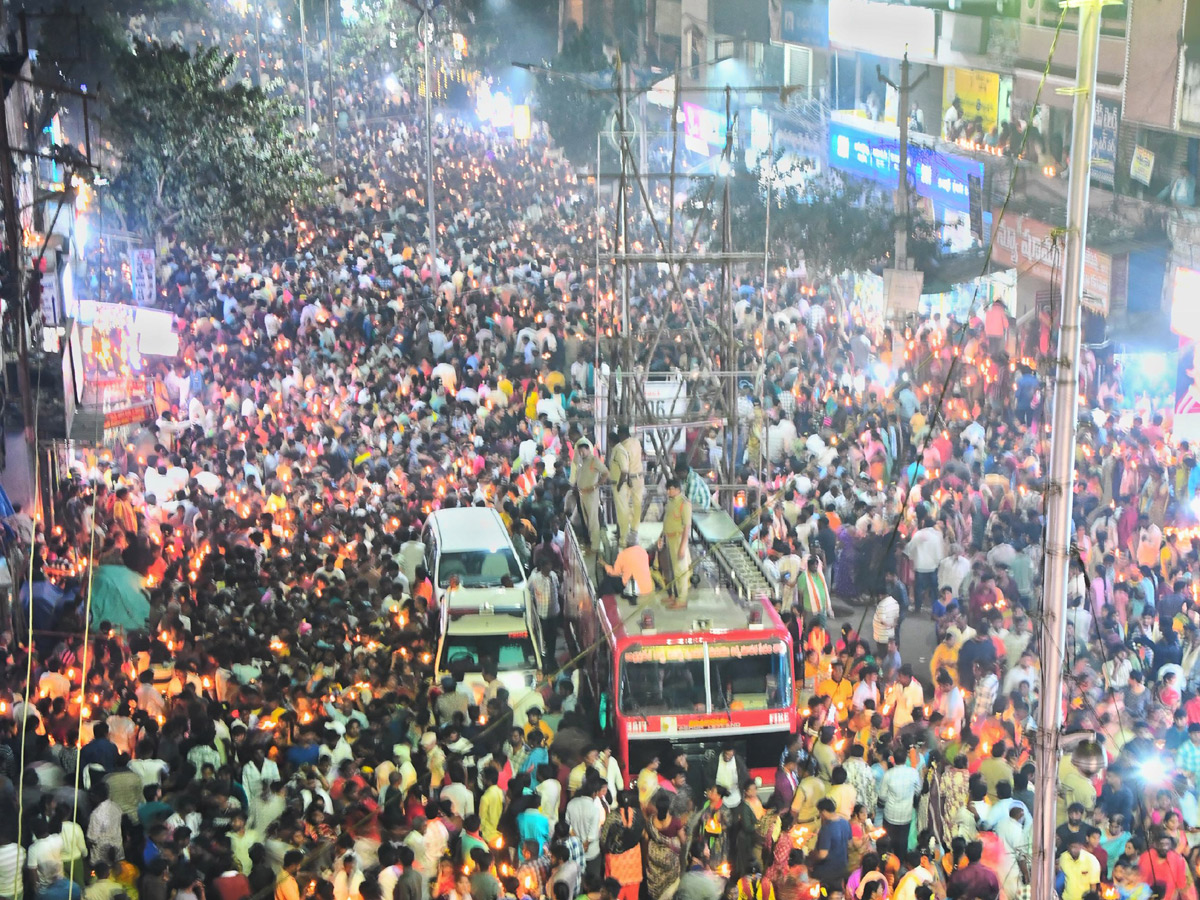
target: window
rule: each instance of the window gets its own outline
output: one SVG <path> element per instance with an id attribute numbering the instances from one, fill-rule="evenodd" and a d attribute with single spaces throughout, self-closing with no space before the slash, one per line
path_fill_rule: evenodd
<path id="1" fill-rule="evenodd" d="M 511 548 L 505 547 L 498 550 L 477 550 L 444 553 L 439 560 L 438 573 L 439 588 L 448 588 L 451 576 L 457 576 L 461 587 L 500 587 L 504 576 L 510 577 L 514 585 L 522 583 L 524 579 L 522 570 Z"/>
<path id="2" fill-rule="evenodd" d="M 621 714 L 628 715 L 666 715 L 676 713 L 704 712 L 706 708 L 704 661 L 702 657 L 694 660 L 671 662 L 627 662 L 623 659 L 621 664 L 622 682 L 619 688 Z M 624 656 L 629 657 L 631 651 L 626 650 Z"/>
<path id="3" fill-rule="evenodd" d="M 619 708 L 623 715 L 662 715 L 788 708 L 792 703 L 792 663 L 786 642 L 777 638 L 765 638 L 760 641 L 721 642 L 708 644 L 631 646 L 624 651 L 620 663 Z"/>
<path id="4" fill-rule="evenodd" d="M 498 671 L 513 670 L 537 670 L 538 662 L 531 636 L 526 632 L 514 632 L 509 634 L 487 635 L 465 635 L 447 634 L 444 642 L 439 671 L 459 670 L 468 671 L 480 671 L 483 667 L 483 661 L 488 660 L 494 663 Z"/>
<path id="5" fill-rule="evenodd" d="M 737 656 L 735 645 L 710 645 L 710 672 L 712 683 L 712 702 L 714 710 L 742 709 L 755 710 L 783 708 L 791 705 L 791 663 L 786 644 L 779 640 L 770 652 L 761 654 Z M 721 658 L 721 647 L 731 651 L 726 658 Z"/>

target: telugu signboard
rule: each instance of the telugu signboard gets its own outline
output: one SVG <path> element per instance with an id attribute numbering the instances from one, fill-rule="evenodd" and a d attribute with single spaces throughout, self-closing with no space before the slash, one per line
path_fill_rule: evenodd
<path id="1" fill-rule="evenodd" d="M 782 0 L 777 12 L 776 2 L 770 3 L 772 40 L 776 42 L 795 44 L 815 48 L 827 48 L 829 44 L 829 4 L 823 0 Z"/>
<path id="2" fill-rule="evenodd" d="M 909 142 L 907 163 L 910 184 L 918 195 L 958 211 L 967 212 L 970 207 L 970 188 L 972 175 L 982 181 L 984 170 L 981 162 L 939 152 L 922 144 Z M 829 164 L 833 168 L 895 188 L 898 184 L 899 162 L 899 139 L 895 137 L 856 127 L 844 122 L 834 121 L 829 124 Z"/>
<path id="3" fill-rule="evenodd" d="M 1056 231 L 1066 232 L 1029 217 L 1006 215 L 1002 220 L 998 209 L 994 217 L 993 262 L 1016 269 L 1021 274 L 1031 273 L 1061 289 L 1065 256 L 1065 235 L 1057 235 Z M 1086 251 L 1085 260 L 1083 305 L 1099 315 L 1107 315 L 1109 307 L 1112 275 L 1112 258 L 1108 255 L 1089 247 Z"/>
<path id="4" fill-rule="evenodd" d="M 1095 104 L 1095 115 L 1093 129 L 1091 180 L 1097 184 L 1112 188 L 1114 183 L 1121 104 L 1118 102 L 1097 98 Z"/>

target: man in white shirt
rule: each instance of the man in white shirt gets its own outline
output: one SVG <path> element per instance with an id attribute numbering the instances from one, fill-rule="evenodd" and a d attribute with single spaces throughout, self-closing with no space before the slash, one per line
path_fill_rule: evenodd
<path id="1" fill-rule="evenodd" d="M 1020 684 L 1029 683 L 1031 694 L 1038 687 L 1040 679 L 1038 670 L 1034 664 L 1035 656 L 1031 651 L 1026 651 L 1021 656 L 1018 665 L 1010 669 L 1006 674 L 1002 686 L 1002 690 L 1005 695 L 1009 695 L 1019 688 Z"/>
<path id="2" fill-rule="evenodd" d="M 930 609 L 937 595 L 939 566 L 946 554 L 945 543 L 941 532 L 926 519 L 921 526 L 913 535 L 905 549 L 905 553 L 913 563 L 915 574 L 913 601 L 914 612 L 920 612 L 923 600 L 928 599 Z"/>
<path id="3" fill-rule="evenodd" d="M 971 570 L 971 562 L 963 553 L 963 547 L 958 544 L 952 544 L 950 548 L 950 554 L 942 560 L 938 567 L 938 590 L 949 587 L 953 597 L 957 599 L 961 598 L 962 587 Z"/>
<path id="4" fill-rule="evenodd" d="M 899 621 L 900 610 L 898 602 L 892 595 L 887 595 L 877 604 L 872 623 L 873 638 L 880 648 L 881 653 L 889 640 L 896 636 L 896 628 Z"/>
<path id="5" fill-rule="evenodd" d="M 595 878 L 601 874 L 602 858 L 600 840 L 600 832 L 606 813 L 601 797 L 607 792 L 608 785 L 599 775 L 589 772 L 583 787 L 574 799 L 568 803 L 565 812 L 565 821 L 584 846 L 585 867 L 590 877 Z"/>

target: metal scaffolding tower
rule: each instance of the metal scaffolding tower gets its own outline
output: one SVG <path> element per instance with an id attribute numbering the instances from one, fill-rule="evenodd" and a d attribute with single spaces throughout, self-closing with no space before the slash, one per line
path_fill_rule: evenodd
<path id="1" fill-rule="evenodd" d="M 725 142 L 719 156 L 716 175 L 678 172 L 680 94 L 687 91 L 707 92 L 709 88 L 682 88 L 677 74 L 671 116 L 670 164 L 666 172 L 645 172 L 639 148 L 645 138 L 631 122 L 626 69 L 618 58 L 615 77 L 616 123 L 613 134 L 620 161 L 615 190 L 616 211 L 611 243 L 601 221 L 597 221 L 597 260 L 611 265 L 614 350 L 619 361 L 614 371 L 607 416 L 598 416 L 597 427 L 601 441 L 616 422 L 647 435 L 661 478 L 670 477 L 674 461 L 673 450 L 686 428 L 716 424 L 720 431 L 721 460 L 714 477 L 724 503 L 732 505 L 737 479 L 737 455 L 740 442 L 737 407 L 739 377 L 757 378 L 758 365 L 741 372 L 738 361 L 742 350 L 734 322 L 734 266 L 739 263 L 762 264 L 763 250 L 741 252 L 733 248 L 730 194 L 736 126 L 731 86 L 718 89 L 725 97 Z M 639 271 L 646 265 L 664 266 L 670 303 L 683 313 L 683 327 L 671 333 L 659 326 L 650 335 L 636 327 L 629 298 Z M 709 208 L 720 187 L 718 226 L 721 246 L 719 252 L 696 249 L 704 218 L 699 216 L 688 234 L 679 232 L 676 209 L 676 181 L 703 178 L 709 182 L 704 206 Z M 676 403 L 656 403 L 646 394 L 652 366 L 665 339 L 678 347 L 682 362 L 699 361 L 699 366 L 683 365 L 679 374 L 687 390 L 687 407 L 681 411 Z M 685 290 L 686 265 L 719 266 L 712 307 L 705 308 L 698 293 Z M 630 236 L 631 219 L 640 212 L 652 246 L 645 250 Z M 655 208 L 653 182 L 668 181 L 666 210 Z M 596 173 L 600 176 L 599 136 Z M 700 472 L 710 468 L 691 461 Z M 753 90 L 779 89 L 764 85 Z M 598 341 L 605 330 L 597 327 Z"/>

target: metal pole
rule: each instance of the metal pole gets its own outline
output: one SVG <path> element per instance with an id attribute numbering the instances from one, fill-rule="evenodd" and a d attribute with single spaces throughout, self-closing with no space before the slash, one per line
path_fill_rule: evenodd
<path id="1" fill-rule="evenodd" d="M 255 0 L 254 22 L 256 51 L 256 73 L 255 84 L 261 88 L 263 84 L 262 52 L 261 49 L 261 0 Z"/>
<path id="2" fill-rule="evenodd" d="M 1032 896 L 1047 899 L 1053 894 L 1055 875 L 1055 840 L 1059 737 L 1062 719 L 1066 597 L 1070 546 L 1080 358 L 1081 313 L 1087 221 L 1100 17 L 1103 0 L 1067 0 L 1079 12 L 1079 40 L 1068 192 L 1067 245 L 1056 370 L 1049 470 L 1049 503 L 1045 542 L 1043 606 L 1039 634 L 1042 663 L 1037 735 L 1037 765 L 1034 818 Z"/>
<path id="3" fill-rule="evenodd" d="M 899 181 L 896 206 L 897 218 L 895 240 L 895 264 L 897 268 L 908 269 L 907 243 L 908 233 L 909 201 L 907 164 L 908 160 L 908 125 L 907 110 L 909 90 L 909 76 L 910 66 L 906 50 L 901 63 L 901 81 L 898 93 L 897 121 L 899 128 Z"/>
<path id="4" fill-rule="evenodd" d="M 297 0 L 299 9 L 301 50 L 302 58 L 302 68 L 305 87 L 305 123 L 306 131 L 311 131 L 312 119 L 312 97 L 308 61 L 305 6 L 306 0 Z"/>
<path id="5" fill-rule="evenodd" d="M 911 90 L 920 84 L 928 74 L 928 69 L 912 83 L 909 78 L 911 66 L 906 49 L 901 64 L 901 78 L 898 86 L 885 76 L 877 65 L 878 80 L 898 91 L 897 118 L 899 133 L 899 177 L 895 205 L 896 219 L 894 268 L 906 270 L 910 268 L 907 250 L 910 210 L 908 172 L 908 122 L 907 111 Z"/>
<path id="6" fill-rule="evenodd" d="M 630 165 L 627 132 L 628 110 L 623 61 L 618 55 L 616 71 L 619 105 L 619 125 L 622 137 L 621 146 L 621 172 L 619 181 L 618 214 L 618 253 L 625 254 L 629 252 L 628 239 L 627 177 Z M 632 387 L 633 352 L 632 345 L 633 337 L 630 318 L 629 277 L 629 262 L 621 262 L 620 267 L 621 276 L 622 330 L 622 377 L 620 381 L 622 396 L 621 400 L 622 422 L 631 426 L 633 418 Z"/>
<path id="7" fill-rule="evenodd" d="M 733 128 L 731 87 L 725 86 L 726 141 L 720 164 L 725 168 L 722 210 L 722 288 L 723 306 L 721 323 L 727 331 L 725 345 L 722 350 L 722 366 L 727 394 L 726 443 L 727 455 L 723 477 L 730 483 L 737 481 L 740 424 L 737 411 L 738 379 L 735 373 L 738 367 L 732 284 L 732 265 L 728 255 L 732 249 L 731 192 L 731 181 L 733 174 Z M 736 496 L 735 492 L 728 492 L 726 509 L 732 514 Z"/>
<path id="8" fill-rule="evenodd" d="M 760 463 L 759 506 L 764 502 L 766 475 L 768 456 L 767 436 L 769 431 L 765 413 L 766 409 L 767 380 L 766 376 L 768 319 L 768 300 L 767 295 L 769 275 L 770 220 L 774 186 L 774 132 L 771 128 L 769 145 L 766 206 L 765 215 L 763 277 L 762 298 L 762 331 L 760 401 L 764 413 L 763 432 L 760 436 Z"/>
<path id="9" fill-rule="evenodd" d="M 439 284 L 440 276 L 438 261 L 438 241 L 436 217 L 436 202 L 434 178 L 434 153 L 432 99 L 432 89 L 431 45 L 434 34 L 433 9 L 433 0 L 426 0 L 424 13 L 421 19 L 425 89 L 425 117 L 427 208 L 429 235 L 429 250 L 432 284 L 435 292 Z"/>
<path id="10" fill-rule="evenodd" d="M 601 355 L 600 348 L 603 331 L 603 320 L 612 314 L 610 309 L 605 317 L 601 315 L 601 284 L 600 280 L 601 262 L 601 234 L 603 233 L 600 220 L 601 200 L 600 178 L 601 166 L 601 134 L 598 130 L 596 141 L 595 207 L 594 214 L 596 232 L 595 239 L 594 301 L 592 310 L 595 340 L 593 367 L 593 412 L 597 416 L 596 429 L 597 448 L 604 453 L 607 449 L 605 438 L 607 434 L 606 424 L 599 419 L 599 382 Z M 611 404 L 611 383 L 608 387 L 609 401 Z"/>
<path id="11" fill-rule="evenodd" d="M 335 169 L 337 164 L 337 124 L 335 112 L 333 81 L 333 45 L 330 14 L 330 0 L 325 0 L 325 18 L 327 77 L 326 89 L 329 97 L 329 108 L 331 151 Z"/>

